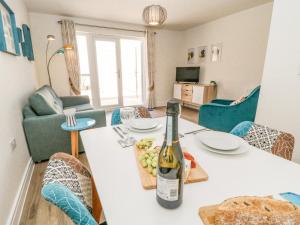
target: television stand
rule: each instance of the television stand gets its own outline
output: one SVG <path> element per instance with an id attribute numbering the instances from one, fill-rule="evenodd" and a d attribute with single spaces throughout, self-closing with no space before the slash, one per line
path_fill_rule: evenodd
<path id="1" fill-rule="evenodd" d="M 205 104 L 210 102 L 216 98 L 217 90 L 217 86 L 213 84 L 188 83 L 174 83 L 173 97 L 179 100 L 184 105 L 193 108 L 199 109 L 200 105 Z"/>

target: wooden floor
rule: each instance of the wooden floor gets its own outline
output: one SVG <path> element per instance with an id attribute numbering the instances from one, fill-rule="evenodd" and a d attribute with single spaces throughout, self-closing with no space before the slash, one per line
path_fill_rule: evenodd
<path id="1" fill-rule="evenodd" d="M 21 218 L 20 225 L 74 225 L 74 223 L 59 209 L 53 205 L 44 200 L 41 195 L 41 189 L 44 172 L 48 162 L 43 162 L 41 163 L 35 164 L 35 166 L 29 188 L 26 198 L 24 207 Z M 198 119 L 198 112 L 195 110 L 186 108 L 182 108 L 181 117 L 190 121 L 197 123 Z M 151 112 L 152 117 L 160 117 L 165 115 L 166 107 L 159 107 L 152 111 Z M 87 159 L 85 154 L 80 154 L 79 158 L 85 165 L 89 167 Z"/>

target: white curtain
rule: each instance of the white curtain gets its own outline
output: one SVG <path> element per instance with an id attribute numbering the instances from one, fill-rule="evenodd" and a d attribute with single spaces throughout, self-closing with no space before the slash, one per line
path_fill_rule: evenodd
<path id="1" fill-rule="evenodd" d="M 147 104 L 150 109 L 154 108 L 155 104 L 155 95 L 154 97 L 155 91 L 155 84 L 154 80 L 155 76 L 155 31 L 151 30 L 147 30 L 146 32 L 147 46 L 147 52 L 148 72 L 148 83 L 147 100 Z"/>
<path id="2" fill-rule="evenodd" d="M 73 21 L 69 20 L 62 20 L 62 33 L 63 45 L 72 45 L 73 49 L 71 50 L 65 50 L 65 54 L 64 52 L 65 57 L 66 65 L 69 77 L 69 81 L 71 93 L 71 95 L 80 95 L 80 73 L 79 60 L 77 48 L 76 37 L 75 24 Z"/>

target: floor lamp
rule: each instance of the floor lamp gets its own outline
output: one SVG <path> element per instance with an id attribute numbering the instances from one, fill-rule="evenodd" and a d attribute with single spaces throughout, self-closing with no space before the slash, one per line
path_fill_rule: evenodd
<path id="1" fill-rule="evenodd" d="M 65 52 L 65 50 L 72 50 L 73 48 L 74 47 L 70 44 L 67 44 L 62 47 L 58 49 L 50 56 L 49 61 L 48 58 L 48 51 L 50 43 L 51 42 L 55 40 L 55 36 L 53 35 L 47 35 L 47 39 L 46 54 L 46 64 L 48 76 L 49 83 L 50 87 L 52 87 L 52 83 L 50 73 L 50 64 L 53 58 L 58 54 L 64 54 Z"/>

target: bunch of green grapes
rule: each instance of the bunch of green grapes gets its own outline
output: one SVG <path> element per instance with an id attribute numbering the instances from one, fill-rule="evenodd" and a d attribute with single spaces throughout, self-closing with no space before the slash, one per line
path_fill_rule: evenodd
<path id="1" fill-rule="evenodd" d="M 136 147 L 141 150 L 147 150 L 151 148 L 153 144 L 154 140 L 154 138 L 146 138 L 142 139 L 136 143 Z"/>
<path id="2" fill-rule="evenodd" d="M 143 167 L 152 175 L 155 176 L 157 175 L 157 171 L 156 169 L 158 162 L 158 157 L 160 149 L 160 147 L 154 147 L 156 148 L 152 148 L 146 151 L 142 154 L 141 155 L 139 159 L 142 166 Z"/>

